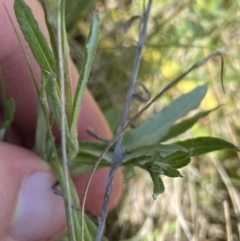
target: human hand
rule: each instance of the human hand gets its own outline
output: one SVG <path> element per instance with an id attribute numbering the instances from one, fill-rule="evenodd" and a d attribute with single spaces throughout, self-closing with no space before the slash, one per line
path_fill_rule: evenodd
<path id="1" fill-rule="evenodd" d="M 8 143 L 0 142 L 0 241 L 13 241 L 25 240 L 29 241 L 48 240 L 54 240 L 60 237 L 66 230 L 66 223 L 63 199 L 52 192 L 51 186 L 57 180 L 51 168 L 47 163 L 34 153 L 26 149 L 26 147 L 30 148 L 34 142 L 37 117 L 38 98 L 26 64 L 19 44 L 3 4 L 4 4 L 9 12 L 20 35 L 35 75 L 40 85 L 40 70 L 32 54 L 19 29 L 15 16 L 13 8 L 13 0 L 0 0 L 0 66 L 5 84 L 7 98 L 13 98 L 16 106 L 15 116 L 9 137 Z M 93 127 L 97 133 L 107 138 L 111 138 L 111 132 L 102 114 L 90 93 L 86 91 L 78 125 L 78 132 L 80 139 L 88 140 L 92 139 L 86 132 L 86 127 Z M 105 168 L 96 172 L 90 187 L 86 205 L 86 209 L 99 216 L 101 210 L 109 169 Z M 47 35 L 43 12 L 39 3 L 37 0 L 28 0 L 27 2 L 31 7 L 44 33 Z M 122 177 L 119 171 L 115 178 L 114 186 L 110 203 L 110 209 L 114 207 L 121 195 L 122 183 Z M 74 179 L 74 181 L 81 200 L 82 195 L 89 175 L 85 175 Z M 73 90 L 75 90 L 78 77 L 78 73 L 76 68 L 72 62 L 70 62 L 71 69 Z M 3 121 L 3 116 L 2 103 L 0 103 L 0 126 Z M 54 130 L 57 140 L 61 137 L 58 131 Z"/>

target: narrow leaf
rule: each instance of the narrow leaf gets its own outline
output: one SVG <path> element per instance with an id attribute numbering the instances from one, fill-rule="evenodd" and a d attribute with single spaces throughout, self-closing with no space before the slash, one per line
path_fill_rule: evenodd
<path id="1" fill-rule="evenodd" d="M 36 135 L 36 139 L 35 143 L 36 149 L 36 153 L 43 157 L 45 157 L 45 153 L 46 149 L 45 150 L 47 139 L 47 125 L 46 120 L 43 109 L 42 105 L 39 105 L 38 110 L 37 128 Z"/>
<path id="2" fill-rule="evenodd" d="M 4 104 L 4 118 L 5 122 L 7 120 L 9 123 L 10 126 L 14 118 L 15 106 L 14 100 L 12 99 L 8 99 L 10 100 L 6 100 Z"/>
<path id="3" fill-rule="evenodd" d="M 176 177 L 182 177 L 181 173 L 176 169 L 171 167 L 168 163 L 164 163 L 160 161 L 158 162 L 154 162 L 148 170 L 149 171 L 160 174 L 161 175 L 165 175 L 169 177 L 175 178 Z"/>
<path id="4" fill-rule="evenodd" d="M 46 23 L 48 30 L 49 35 L 52 48 L 56 63 L 58 62 L 58 58 L 57 43 L 57 6 L 57 1 L 55 1 L 54 7 L 53 5 L 53 1 L 45 0 L 39 0 L 41 3 L 43 7 L 45 16 Z"/>
<path id="5" fill-rule="evenodd" d="M 73 105 L 72 119 L 71 123 L 70 132 L 73 136 L 78 134 L 77 133 L 77 123 L 79 116 L 80 111 L 81 109 L 81 105 L 84 93 L 90 73 L 92 64 L 95 57 L 99 36 L 100 23 L 99 14 L 96 12 L 93 16 L 89 35 L 86 46 L 85 48 L 83 61 L 80 72 L 80 78 L 78 82 L 78 86 L 77 87 Z"/>
<path id="6" fill-rule="evenodd" d="M 163 163 L 163 162 L 168 164 L 173 168 L 177 169 L 185 166 L 189 164 L 191 160 L 190 156 L 190 152 L 186 153 L 187 152 L 176 152 L 164 158 L 161 158 L 159 161 Z"/>
<path id="7" fill-rule="evenodd" d="M 172 127 L 169 131 L 160 141 L 163 142 L 168 140 L 174 137 L 178 136 L 183 133 L 187 131 L 189 129 L 200 119 L 206 116 L 211 112 L 219 108 L 220 106 L 219 107 L 206 111 L 201 112 L 190 118 L 172 126 Z"/>
<path id="8" fill-rule="evenodd" d="M 60 8 L 62 20 L 61 22 L 62 24 L 61 28 L 63 44 L 62 43 L 63 52 L 63 56 L 65 79 L 64 83 L 65 85 L 65 91 L 66 105 L 65 103 L 66 109 L 66 114 L 69 120 L 71 118 L 72 104 L 72 95 L 71 78 L 69 68 L 69 49 L 66 32 L 65 27 L 65 1 L 62 1 L 62 7 Z M 59 60 L 57 48 L 57 19 L 58 3 L 57 1 L 41 0 L 40 1 L 44 9 L 45 17 L 51 44 L 53 51 L 55 61 L 57 64 Z"/>
<path id="9" fill-rule="evenodd" d="M 234 145 L 231 143 L 219 138 L 211 137 L 198 137 L 200 138 L 196 138 L 183 141 L 176 143 L 188 149 L 192 149 L 192 153 L 191 156 L 196 156 L 207 153 L 219 150 L 227 149 L 231 149 L 236 151 L 240 151 L 240 147 L 238 147 Z"/>
<path id="10" fill-rule="evenodd" d="M 50 73 L 47 77 L 45 90 L 46 92 L 47 100 L 54 118 L 59 128 L 61 128 L 61 102 L 59 92 L 59 88 L 57 84 L 56 78 L 54 73 Z M 65 116 L 65 122 L 64 120 L 66 131 L 67 145 L 69 156 L 69 160 L 70 160 L 77 154 L 78 150 L 78 140 L 76 139 L 70 134 L 66 115 Z"/>
<path id="11" fill-rule="evenodd" d="M 194 109 L 195 109 L 199 106 L 207 91 L 207 84 L 202 86 L 198 87 L 189 93 L 184 95 L 174 101 L 168 106 L 162 110 L 152 118 L 144 123 L 138 127 L 125 133 L 123 143 L 126 150 L 132 150 L 138 147 L 142 146 L 151 145 L 160 141 L 168 132 L 175 121 L 184 116 L 189 112 Z"/>
<path id="12" fill-rule="evenodd" d="M 165 157 L 174 153 L 178 151 L 184 152 L 188 153 L 188 150 L 178 145 L 168 144 L 169 145 L 157 144 L 153 144 L 155 145 L 147 146 L 143 146 L 141 147 L 125 153 L 125 154 L 124 158 L 122 162 L 125 163 L 132 161 L 143 159 L 145 157 L 151 157 L 155 151 L 159 152 L 159 154 L 161 157 Z"/>
<path id="13" fill-rule="evenodd" d="M 96 158 L 95 158 L 88 156 L 81 155 L 81 156 L 78 155 L 71 163 L 70 161 L 69 169 L 71 176 L 71 177 L 75 177 L 86 174 L 89 174 L 92 170 L 96 161 Z M 100 168 L 105 167 L 109 167 L 110 165 L 110 164 L 104 161 L 97 167 Z"/>
<path id="14" fill-rule="evenodd" d="M 180 170 L 179 172 L 178 170 L 174 168 L 171 168 L 169 169 L 165 171 L 164 170 L 164 175 L 168 176 L 169 177 L 175 178 L 176 177 L 182 177 L 181 172 L 180 174 Z"/>
<path id="15" fill-rule="evenodd" d="M 27 41 L 32 52 L 35 58 L 42 70 L 43 71 L 51 72 L 55 72 L 56 74 L 56 65 L 55 63 L 53 54 L 44 35 L 41 30 L 38 23 L 33 14 L 31 8 L 27 6 L 24 0 L 15 0 L 14 3 L 14 8 L 17 20 L 26 40 Z"/>
<path id="16" fill-rule="evenodd" d="M 54 118 L 59 128 L 61 125 L 61 107 L 60 92 L 59 87 L 57 83 L 56 76 L 54 73 L 49 73 L 46 79 L 46 84 L 45 88 L 47 99 L 49 105 Z"/>
<path id="17" fill-rule="evenodd" d="M 161 177 L 153 173 L 149 172 L 150 175 L 152 179 L 153 183 L 153 199 L 156 200 L 158 195 L 164 192 L 165 188 L 162 180 Z"/>
<path id="18" fill-rule="evenodd" d="M 35 146 L 36 152 L 37 153 L 41 156 L 45 158 L 47 160 L 46 146 L 47 144 L 48 120 L 48 110 L 47 97 L 45 88 L 46 82 L 46 80 L 42 72 L 42 86 L 39 92 L 39 100 L 40 102 L 38 108 L 38 114 L 36 134 Z"/>

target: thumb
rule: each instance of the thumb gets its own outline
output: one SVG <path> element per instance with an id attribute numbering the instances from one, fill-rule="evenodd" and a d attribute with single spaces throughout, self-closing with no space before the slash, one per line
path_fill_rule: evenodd
<path id="1" fill-rule="evenodd" d="M 1 179 L 0 186 L 0 241 L 11 241 L 24 240 L 28 241 L 51 240 L 61 236 L 66 229 L 66 223 L 63 199 L 52 193 L 51 186 L 56 180 L 56 179 L 49 165 L 35 154 L 25 149 L 6 143 L 0 142 L 0 175 Z"/>

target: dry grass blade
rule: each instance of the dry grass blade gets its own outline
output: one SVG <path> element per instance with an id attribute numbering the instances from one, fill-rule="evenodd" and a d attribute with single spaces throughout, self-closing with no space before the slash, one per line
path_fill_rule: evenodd
<path id="1" fill-rule="evenodd" d="M 227 241 L 230 241 L 234 240 L 232 238 L 232 228 L 230 215 L 229 204 L 227 200 L 224 200 L 223 203 L 224 213 L 226 225 L 227 237 Z"/>
<path id="2" fill-rule="evenodd" d="M 233 205 L 234 211 L 238 221 L 238 228 L 239 238 L 240 236 L 240 196 L 238 192 L 232 184 L 230 179 L 227 173 L 223 167 L 220 162 L 214 154 L 211 154 L 211 157 L 212 161 L 216 167 L 227 189 L 231 199 Z"/>
<path id="3" fill-rule="evenodd" d="M 177 182 L 174 182 L 174 192 L 175 206 L 177 210 L 182 210 L 181 203 L 182 184 L 182 180 L 180 179 L 181 180 L 177 180 Z M 182 233 L 181 227 L 181 223 L 179 222 L 178 221 L 175 233 L 175 240 L 178 241 L 181 239 L 181 231 Z"/>

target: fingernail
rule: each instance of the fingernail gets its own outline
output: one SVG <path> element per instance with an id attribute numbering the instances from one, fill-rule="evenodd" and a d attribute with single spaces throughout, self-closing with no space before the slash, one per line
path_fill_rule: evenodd
<path id="1" fill-rule="evenodd" d="M 52 184 L 57 180 L 51 173 L 45 172 L 36 172 L 27 177 L 22 181 L 19 194 L 16 208 L 12 222 L 11 231 L 11 236 L 19 240 L 34 241 L 40 240 L 47 239 L 54 236 L 64 227 L 65 223 L 65 214 L 64 207 L 63 198 L 54 194 L 51 189 Z"/>

